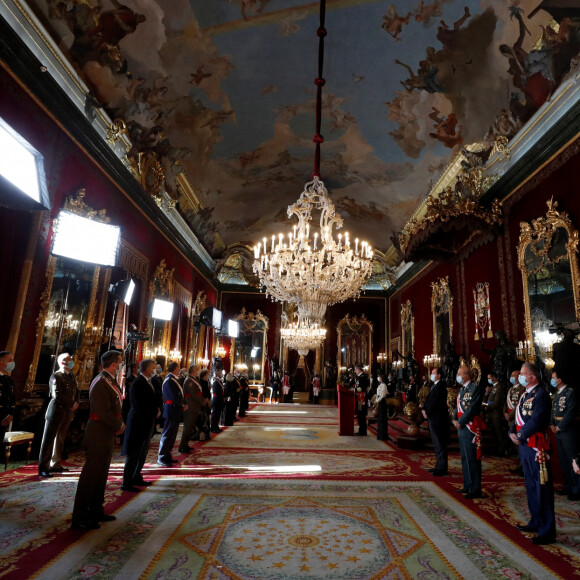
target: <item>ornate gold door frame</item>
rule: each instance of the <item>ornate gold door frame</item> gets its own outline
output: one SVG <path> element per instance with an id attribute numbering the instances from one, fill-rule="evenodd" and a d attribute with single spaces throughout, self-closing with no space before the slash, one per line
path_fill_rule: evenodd
<path id="1" fill-rule="evenodd" d="M 439 345 L 437 335 L 437 317 L 448 312 L 449 326 L 449 340 L 453 341 L 453 297 L 450 290 L 449 277 L 447 276 L 431 283 L 432 291 L 431 309 L 433 316 L 433 354 L 440 354 L 440 348 L 442 349 L 444 345 Z"/>

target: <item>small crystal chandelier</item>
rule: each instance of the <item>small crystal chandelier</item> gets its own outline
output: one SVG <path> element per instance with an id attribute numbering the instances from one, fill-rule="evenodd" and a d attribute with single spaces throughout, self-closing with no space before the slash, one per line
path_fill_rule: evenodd
<path id="1" fill-rule="evenodd" d="M 307 320 L 302 319 L 295 323 L 292 323 L 281 329 L 281 335 L 284 340 L 284 344 L 290 349 L 297 350 L 299 355 L 304 356 L 311 350 L 315 350 L 324 342 L 326 335 L 326 329 L 321 327 L 316 323 L 311 323 Z"/>
<path id="2" fill-rule="evenodd" d="M 316 108 L 315 160 L 312 181 L 307 183 L 297 202 L 288 207 L 288 217 L 297 216 L 298 223 L 288 235 L 272 236 L 271 241 L 265 238 L 254 247 L 254 259 L 253 268 L 268 296 L 275 300 L 297 305 L 299 325 L 305 328 L 314 324 L 320 324 L 326 311 L 327 306 L 359 296 L 361 288 L 371 275 L 373 252 L 369 244 L 356 238 L 353 244 L 348 233 L 341 234 L 335 239 L 333 230 L 342 228 L 342 218 L 337 215 L 320 175 L 320 145 L 324 140 L 320 133 L 321 123 L 321 94 L 325 81 L 322 75 L 325 30 L 324 26 L 325 0 L 320 1 L 320 25 L 317 31 L 319 39 L 318 77 L 314 80 L 317 87 Z M 320 212 L 319 231 L 310 231 L 313 209 Z"/>

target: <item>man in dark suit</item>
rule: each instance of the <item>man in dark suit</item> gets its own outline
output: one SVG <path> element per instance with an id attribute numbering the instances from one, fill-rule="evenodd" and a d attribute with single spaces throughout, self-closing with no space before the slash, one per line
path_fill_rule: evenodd
<path id="1" fill-rule="evenodd" d="M 141 491 L 136 486 L 149 486 L 152 482 L 145 481 L 142 474 L 142 469 L 145 463 L 153 433 L 156 419 L 160 413 L 158 406 L 157 397 L 151 379 L 155 371 L 155 361 L 151 359 L 144 359 L 139 366 L 139 374 L 131 384 L 128 395 L 130 399 L 130 406 L 124 440 L 123 450 L 126 457 L 121 490 L 131 492 Z"/>
<path id="2" fill-rule="evenodd" d="M 183 411 L 187 406 L 184 401 L 184 396 L 182 388 L 178 381 L 178 372 L 179 366 L 177 362 L 173 362 L 168 365 L 168 372 L 163 385 L 163 396 L 164 406 L 163 413 L 164 425 L 161 437 L 158 456 L 158 464 L 164 467 L 170 467 L 177 461 L 172 458 L 171 453 L 178 433 L 179 425 L 183 415 Z"/>
<path id="3" fill-rule="evenodd" d="M 551 422 L 551 430 L 555 433 L 557 444 L 559 462 L 564 479 L 564 488 L 555 493 L 559 495 L 567 495 L 570 501 L 578 501 L 580 497 L 580 476 L 574 473 L 572 463 L 577 454 L 576 394 L 573 388 L 564 381 L 565 376 L 558 368 L 553 369 L 551 381 L 552 387 L 557 389 L 553 399 Z"/>
<path id="4" fill-rule="evenodd" d="M 481 416 L 482 389 L 472 381 L 472 372 L 467 366 L 460 366 L 456 378 L 457 382 L 462 385 L 457 398 L 457 408 L 453 417 L 453 423 L 458 432 L 464 484 L 458 491 L 465 494 L 466 499 L 482 498 L 481 479 L 481 430 L 484 426 Z"/>
<path id="5" fill-rule="evenodd" d="M 158 407 L 160 412 L 159 418 L 156 421 L 156 425 L 159 425 L 162 429 L 163 425 L 163 420 L 162 415 L 164 407 L 162 390 L 163 384 L 163 379 L 162 375 L 163 371 L 163 367 L 158 363 L 156 363 L 154 375 L 151 378 L 151 383 L 153 384 L 157 398 Z M 155 430 L 154 433 L 159 433 L 159 431 Z"/>
<path id="6" fill-rule="evenodd" d="M 517 406 L 515 422 L 510 429 L 510 438 L 518 446 L 524 474 L 530 517 L 528 524 L 516 526 L 521 531 L 539 533 L 532 540 L 533 544 L 543 545 L 555 542 L 556 537 L 553 484 L 549 454 L 549 441 L 547 432 L 551 419 L 551 401 L 549 393 L 540 384 L 540 371 L 534 364 L 525 363 L 520 369 L 519 382 L 526 389 Z"/>
<path id="7" fill-rule="evenodd" d="M 239 378 L 241 389 L 240 394 L 240 398 L 239 417 L 245 417 L 249 406 L 250 390 L 249 382 L 247 376 L 247 371 L 244 371 Z"/>
<path id="8" fill-rule="evenodd" d="M 217 371 L 212 383 L 211 415 L 211 433 L 218 433 L 222 431 L 219 427 L 220 416 L 225 404 L 224 395 L 224 387 L 220 377 L 221 371 Z"/>
<path id="9" fill-rule="evenodd" d="M 448 475 L 448 446 L 450 421 L 447 403 L 447 386 L 442 379 L 443 370 L 439 367 L 432 369 L 430 378 L 432 382 L 429 393 L 425 401 L 422 413 L 427 420 L 436 458 L 436 462 L 435 466 L 431 471 L 432 475 L 437 476 L 441 476 Z"/>
<path id="10" fill-rule="evenodd" d="M 362 436 L 367 436 L 367 425 L 368 403 L 367 394 L 370 384 L 368 376 L 364 373 L 361 364 L 356 364 L 354 368 L 355 374 L 354 386 L 355 394 L 355 411 L 359 428 L 357 435 Z"/>
<path id="11" fill-rule="evenodd" d="M 39 456 L 38 474 L 42 477 L 52 477 L 51 472 L 63 472 L 69 470 L 61 466 L 62 452 L 66 436 L 75 411 L 78 407 L 80 396 L 76 378 L 72 371 L 75 363 L 69 353 L 61 353 L 57 359 L 59 369 L 49 379 L 49 390 L 51 397 L 47 410 L 43 435 Z"/>
<path id="12" fill-rule="evenodd" d="M 13 380 L 9 374 L 14 370 L 15 366 L 13 355 L 10 351 L 1 351 L 0 354 L 0 441 L 2 441 L 6 432 L 10 428 L 13 418 L 15 402 L 14 395 Z"/>
<path id="13" fill-rule="evenodd" d="M 104 496 L 116 435 L 123 433 L 125 426 L 122 420 L 122 393 L 116 377 L 122 364 L 122 353 L 117 351 L 107 351 L 101 357 L 102 371 L 92 382 L 89 390 L 90 414 L 85 433 L 84 442 L 86 457 L 78 482 L 72 517 L 72 529 L 86 530 L 99 528 L 99 522 L 116 520 L 116 516 L 104 514 Z"/>

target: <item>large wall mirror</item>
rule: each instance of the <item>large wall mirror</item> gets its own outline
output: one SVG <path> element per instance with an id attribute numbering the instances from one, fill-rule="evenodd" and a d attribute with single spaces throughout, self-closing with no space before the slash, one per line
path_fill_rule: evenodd
<path id="1" fill-rule="evenodd" d="M 448 276 L 431 283 L 432 291 L 432 297 L 431 306 L 433 317 L 433 353 L 442 356 L 446 345 L 453 340 L 453 319 L 452 315 L 453 303 L 453 299 Z"/>
<path id="2" fill-rule="evenodd" d="M 147 344 L 145 356 L 155 358 L 161 362 L 169 357 L 171 333 L 172 319 L 166 321 L 152 318 L 151 311 L 148 314 L 148 332 L 150 339 Z M 156 299 L 174 303 L 174 278 L 173 280 L 174 269 L 168 269 L 165 261 L 163 258 L 156 268 L 149 286 L 150 304 Z"/>
<path id="3" fill-rule="evenodd" d="M 269 325 L 269 319 L 258 310 L 255 314 L 251 312 L 247 312 L 243 307 L 241 313 L 235 316 L 234 319 L 239 321 L 240 325 L 238 338 L 232 340 L 232 345 L 231 349 L 233 353 L 234 367 L 247 369 L 250 380 L 255 384 L 263 384 L 265 379 L 264 370 L 267 346 L 267 333 Z"/>
<path id="4" fill-rule="evenodd" d="M 410 353 L 414 352 L 414 317 L 412 304 L 410 300 L 406 300 L 408 301 L 402 305 L 401 310 L 402 348 L 402 353 L 405 357 Z"/>
<path id="5" fill-rule="evenodd" d="M 107 339 L 108 330 L 104 326 L 104 319 L 111 268 L 98 266 L 93 263 L 51 255 L 48 261 L 46 272 L 46 285 L 40 300 L 40 307 L 37 319 L 37 331 L 35 348 L 25 385 L 25 392 L 32 393 L 37 385 L 47 385 L 55 366 L 56 356 L 62 352 L 68 352 L 75 357 L 75 372 L 81 390 L 88 388 L 101 346 Z M 63 209 L 70 213 L 103 223 L 108 223 L 109 219 L 106 215 L 106 210 L 95 210 L 85 203 L 86 190 L 80 189 L 76 195 L 66 198 Z"/>
<path id="6" fill-rule="evenodd" d="M 577 256 L 578 242 L 578 231 L 573 228 L 568 215 L 557 211 L 557 203 L 550 199 L 546 216 L 538 218 L 530 223 L 521 222 L 518 252 L 518 264 L 522 274 L 523 291 L 525 308 L 526 340 L 530 341 L 533 354 L 549 342 L 549 328 L 553 328 L 557 324 L 566 325 L 580 320 L 579 281 Z"/>
<path id="7" fill-rule="evenodd" d="M 338 346 L 338 356 L 337 365 L 341 372 L 359 363 L 366 367 L 367 372 L 371 367 L 372 363 L 372 346 L 373 324 L 363 315 L 360 317 L 347 315 L 340 320 L 337 326 Z"/>

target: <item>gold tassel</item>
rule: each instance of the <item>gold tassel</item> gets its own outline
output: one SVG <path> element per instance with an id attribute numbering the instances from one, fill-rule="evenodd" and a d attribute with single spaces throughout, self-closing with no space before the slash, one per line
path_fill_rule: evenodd
<path id="1" fill-rule="evenodd" d="M 479 339 L 479 335 L 476 331 L 474 338 L 475 341 L 478 341 Z"/>
<path id="2" fill-rule="evenodd" d="M 493 338 L 493 333 L 491 327 L 488 330 L 487 334 L 487 338 Z"/>

